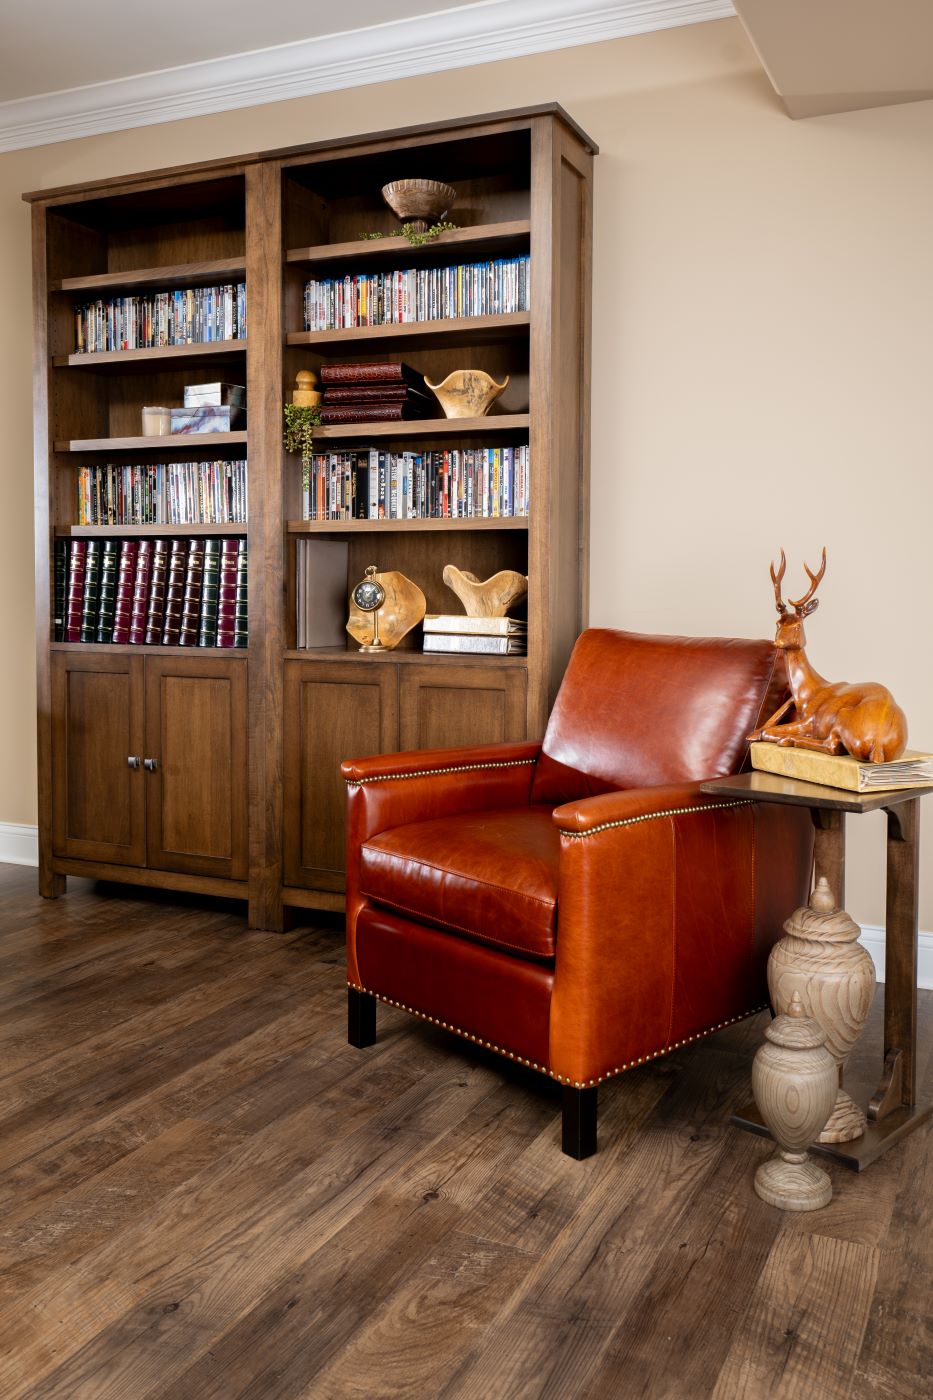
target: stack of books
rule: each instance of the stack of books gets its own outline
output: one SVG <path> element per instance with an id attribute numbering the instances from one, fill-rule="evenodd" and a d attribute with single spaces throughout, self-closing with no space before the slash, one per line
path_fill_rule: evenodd
<path id="1" fill-rule="evenodd" d="M 435 401 L 425 390 L 424 377 L 402 362 L 322 365 L 319 378 L 323 386 L 322 419 L 323 424 L 336 424 L 378 421 L 400 421 L 434 416 L 438 410 Z"/>
<path id="2" fill-rule="evenodd" d="M 56 539 L 54 636 L 56 641 L 115 644 L 243 648 L 247 646 L 248 577 L 246 539 L 198 537 L 189 539 Z"/>
<path id="3" fill-rule="evenodd" d="M 751 744 L 751 762 L 755 770 L 858 793 L 867 793 L 918 787 L 933 786 L 933 754 L 907 750 L 898 760 L 881 763 L 861 762 L 848 754 L 834 755 L 790 746 L 782 747 L 770 742 L 760 741 Z"/>
<path id="4" fill-rule="evenodd" d="M 469 617 L 462 615 L 435 615 L 427 614 L 423 621 L 424 637 L 423 650 L 427 653 L 458 653 L 504 655 L 527 655 L 527 621 L 508 617 Z"/>

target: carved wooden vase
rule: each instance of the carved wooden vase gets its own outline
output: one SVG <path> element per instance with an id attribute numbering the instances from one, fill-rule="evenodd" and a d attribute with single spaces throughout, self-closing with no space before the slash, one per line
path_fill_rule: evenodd
<path id="1" fill-rule="evenodd" d="M 862 1135 L 866 1126 L 866 1117 L 841 1086 L 843 1068 L 867 1020 L 875 990 L 875 973 L 871 957 L 857 941 L 860 929 L 845 911 L 836 908 L 833 894 L 825 878 L 820 879 L 810 898 L 809 906 L 798 909 L 784 924 L 786 936 L 777 943 L 769 956 L 768 982 L 772 1005 L 777 1013 L 787 1013 L 793 995 L 798 992 L 806 1012 L 817 1020 L 825 1032 L 827 1048 L 837 1063 L 839 1086 L 833 1111 L 818 1140 L 826 1143 L 850 1141 Z"/>
<path id="2" fill-rule="evenodd" d="M 805 1211 L 822 1208 L 830 1202 L 833 1191 L 828 1173 L 809 1160 L 807 1150 L 832 1110 L 838 1082 L 835 1060 L 826 1047 L 824 1031 L 816 1020 L 807 1015 L 799 993 L 794 991 L 787 1014 L 778 1015 L 765 1031 L 766 1043 L 757 1050 L 752 1069 L 753 1092 L 761 1115 L 778 1145 L 777 1155 L 760 1165 L 753 1180 L 756 1193 L 767 1202 L 784 1210 Z"/>

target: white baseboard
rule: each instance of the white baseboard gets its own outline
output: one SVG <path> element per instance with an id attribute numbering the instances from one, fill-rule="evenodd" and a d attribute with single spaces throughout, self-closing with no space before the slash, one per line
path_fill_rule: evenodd
<path id="1" fill-rule="evenodd" d="M 883 926 L 861 925 L 861 936 L 860 941 L 869 953 L 875 965 L 878 982 L 883 982 L 885 974 L 885 930 Z M 933 990 L 933 933 L 921 931 L 919 935 L 918 962 L 918 977 L 917 984 L 920 989 Z"/>
<path id="2" fill-rule="evenodd" d="M 37 828 L 31 825 L 0 822 L 0 863 L 6 863 L 34 867 L 38 865 L 38 837 Z M 881 926 L 861 925 L 861 942 L 873 959 L 878 980 L 883 982 L 885 967 L 885 929 Z M 933 932 L 919 932 L 918 985 L 921 989 L 933 990 Z"/>
<path id="3" fill-rule="evenodd" d="M 0 822 L 0 862 L 34 867 L 38 866 L 38 831 L 36 826 L 32 825 Z"/>

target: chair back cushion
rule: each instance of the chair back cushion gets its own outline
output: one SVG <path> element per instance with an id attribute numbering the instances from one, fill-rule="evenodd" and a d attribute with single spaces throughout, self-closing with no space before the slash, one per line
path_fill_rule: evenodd
<path id="1" fill-rule="evenodd" d="M 605 629 L 589 629 L 577 641 L 548 724 L 532 790 L 532 802 L 555 805 L 608 791 L 702 780 L 739 771 L 748 753 L 746 735 L 775 711 L 788 692 L 783 654 L 768 641 L 643 635 Z"/>

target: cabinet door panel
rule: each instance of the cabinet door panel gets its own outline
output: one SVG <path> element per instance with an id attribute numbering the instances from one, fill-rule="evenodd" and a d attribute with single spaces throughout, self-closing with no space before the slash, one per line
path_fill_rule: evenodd
<path id="1" fill-rule="evenodd" d="M 142 769 L 130 769 L 127 758 L 142 756 L 143 728 L 143 658 L 57 652 L 52 655 L 53 799 L 52 843 L 54 855 L 125 865 L 145 864 L 145 794 Z"/>
<path id="2" fill-rule="evenodd" d="M 146 663 L 146 757 L 156 762 L 155 771 L 146 772 L 148 863 L 152 868 L 245 880 L 248 867 L 247 834 L 246 662 L 222 658 L 194 657 L 148 657 Z"/>
<path id="3" fill-rule="evenodd" d="M 402 750 L 467 746 L 521 740 L 526 737 L 526 671 L 523 666 L 497 665 L 414 665 L 400 667 L 400 746 Z"/>
<path id="4" fill-rule="evenodd" d="M 285 694 L 285 883 L 331 891 L 344 890 L 346 793 L 338 767 L 344 759 L 398 750 L 398 667 L 387 662 L 321 663 L 299 661 L 286 663 Z"/>

